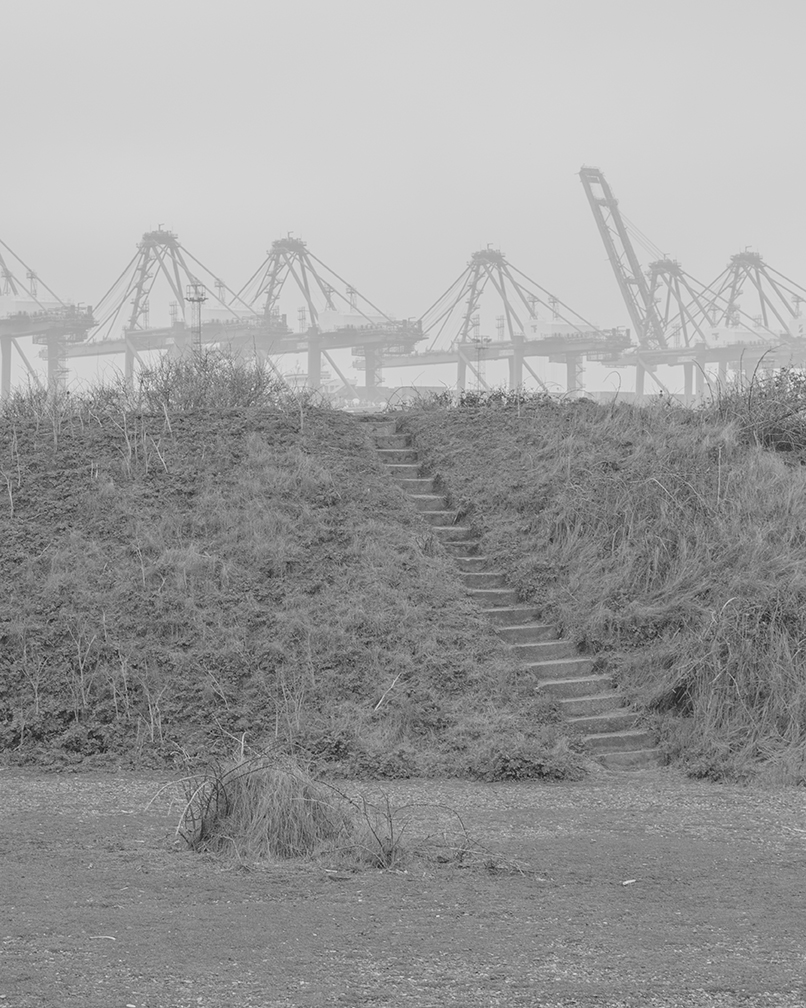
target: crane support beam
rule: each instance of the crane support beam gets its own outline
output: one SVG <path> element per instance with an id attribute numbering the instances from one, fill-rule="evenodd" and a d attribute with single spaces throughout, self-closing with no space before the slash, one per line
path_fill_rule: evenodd
<path id="1" fill-rule="evenodd" d="M 597 168 L 583 166 L 579 174 L 610 262 L 640 345 L 649 348 L 665 348 L 668 344 L 654 298 L 638 260 L 616 199 L 603 173 Z"/>

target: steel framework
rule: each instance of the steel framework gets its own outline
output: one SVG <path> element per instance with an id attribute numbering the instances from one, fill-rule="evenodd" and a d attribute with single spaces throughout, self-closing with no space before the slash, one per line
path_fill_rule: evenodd
<path id="1" fill-rule="evenodd" d="M 299 328 L 306 336 L 307 382 L 314 389 L 321 387 L 323 358 L 328 362 L 340 379 L 353 395 L 370 396 L 382 381 L 381 363 L 382 353 L 406 353 L 423 338 L 419 323 L 391 318 L 309 250 L 305 242 L 289 236 L 273 242 L 266 258 L 237 294 L 253 310 L 260 310 L 264 325 L 282 338 L 282 343 L 298 347 L 299 339 L 294 339 L 285 315 L 279 314 L 279 300 L 290 279 L 305 302 L 299 313 Z M 332 357 L 331 351 L 345 347 L 346 338 L 365 376 L 363 393 L 348 379 Z M 329 330 L 326 326 L 335 320 L 325 317 L 326 312 L 342 314 L 353 320 Z"/>
<path id="2" fill-rule="evenodd" d="M 614 365 L 636 367 L 636 393 L 643 396 L 645 375 L 649 374 L 661 391 L 669 391 L 654 372 L 659 364 L 682 366 L 684 373 L 684 398 L 692 399 L 695 375 L 698 395 L 704 391 L 707 365 L 717 363 L 721 379 L 725 377 L 729 367 L 736 371 L 757 365 L 763 358 L 769 367 L 806 360 L 806 342 L 803 337 L 800 303 L 806 296 L 806 290 L 770 268 L 757 253 L 746 252 L 733 256 L 726 270 L 706 286 L 684 271 L 678 260 L 663 256 L 651 262 L 646 272 L 642 270 L 629 232 L 637 230 L 628 222 L 601 170 L 583 166 L 579 175 L 637 337 L 638 347 L 621 356 Z M 740 295 L 750 289 L 759 297 L 758 315 L 752 315 L 740 307 Z"/>
<path id="3" fill-rule="evenodd" d="M 274 242 L 266 259 L 238 293 L 234 291 L 181 244 L 176 234 L 160 229 L 144 234 L 136 253 L 100 301 L 96 313 L 100 321 L 87 340 L 69 347 L 68 356 L 77 358 L 108 354 L 124 354 L 126 379 L 132 380 L 135 360 L 143 362 L 142 354 L 148 351 L 189 352 L 194 342 L 201 346 L 225 346 L 236 352 L 264 360 L 279 374 L 275 358 L 285 354 L 307 354 L 309 386 L 320 388 L 322 358 L 328 361 L 353 397 L 371 398 L 380 380 L 380 351 L 407 352 L 422 338 L 419 322 L 392 320 L 309 251 L 304 242 L 288 237 Z M 150 324 L 150 296 L 160 277 L 173 297 L 171 325 L 155 327 Z M 290 279 L 302 295 L 305 307 L 300 310 L 300 331 L 294 334 L 278 307 L 278 298 Z M 347 348 L 359 356 L 366 374 L 363 389 L 349 380 L 332 357 L 332 351 Z M 323 326 L 325 310 L 333 310 L 342 301 L 352 315 L 364 320 L 361 325 L 347 324 L 327 331 Z M 202 304 L 208 300 L 213 307 L 210 311 L 222 317 L 202 319 Z M 345 286 L 343 295 L 335 286 L 336 282 Z M 367 307 L 377 314 L 370 317 Z"/>
<path id="4" fill-rule="evenodd" d="M 455 363 L 457 368 L 457 389 L 465 389 L 469 371 L 480 388 L 489 388 L 483 368 L 485 361 L 507 359 L 509 367 L 509 385 L 512 389 L 522 387 L 525 369 L 541 389 L 548 390 L 544 378 L 529 362 L 529 358 L 541 357 L 566 366 L 566 390 L 573 395 L 580 391 L 584 359 L 608 360 L 617 356 L 630 342 L 628 330 L 605 330 L 595 326 L 561 300 L 511 264 L 500 251 L 488 247 L 473 254 L 465 269 L 420 318 L 423 334 L 432 337 L 427 352 L 384 358 L 384 365 L 394 367 Z M 485 293 L 493 297 L 499 310 L 496 338 L 481 333 L 479 310 Z M 540 318 L 541 309 L 548 318 Z"/>
<path id="5" fill-rule="evenodd" d="M 11 391 L 12 354 L 16 352 L 30 379 L 37 385 L 42 384 L 38 374 L 25 353 L 19 339 L 27 337 L 44 348 L 39 353 L 47 362 L 47 382 L 53 390 L 62 386 L 67 373 L 66 361 L 70 345 L 84 340 L 95 323 L 91 308 L 63 302 L 26 262 L 22 260 L 6 243 L 0 240 L 0 246 L 6 253 L 5 257 L 0 251 L 0 274 L 3 295 L 15 298 L 24 297 L 27 303 L 36 306 L 36 311 L 18 311 L 0 319 L 0 398 L 7 398 Z M 49 299 L 39 294 L 40 286 L 50 295 Z M 21 267 L 25 272 L 25 280 L 18 274 Z M 13 267 L 13 263 L 17 264 L 17 273 Z"/>

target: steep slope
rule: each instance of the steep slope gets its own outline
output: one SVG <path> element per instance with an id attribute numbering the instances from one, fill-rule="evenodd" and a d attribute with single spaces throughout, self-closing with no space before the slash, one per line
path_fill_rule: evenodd
<path id="1" fill-rule="evenodd" d="M 438 478 L 426 477 L 412 435 L 398 433 L 396 421 L 376 424 L 373 429 L 378 451 L 394 480 L 415 504 L 422 520 L 431 527 L 457 566 L 456 576 L 462 581 L 469 596 L 507 645 L 512 660 L 516 662 L 523 685 L 555 700 L 569 730 L 576 731 L 589 752 L 608 766 L 632 769 L 654 765 L 657 756 L 651 735 L 638 724 L 638 715 L 626 707 L 609 677 L 596 670 L 596 658 L 580 654 L 573 641 L 561 640 L 552 625 L 540 621 L 540 613 L 533 607 L 520 604 L 517 594 L 508 584 L 504 573 L 495 569 L 470 526 L 460 521 L 458 512 L 451 509 L 447 497 L 434 491 Z"/>
<path id="2" fill-rule="evenodd" d="M 91 405 L 75 402 L 35 412 L 9 411 L 0 420 L 0 575 L 0 742 L 8 758 L 45 762 L 134 763 L 171 761 L 179 752 L 199 759 L 232 746 L 235 739 L 292 746 L 304 756 L 341 772 L 392 776 L 416 773 L 464 773 L 492 777 L 576 774 L 580 760 L 569 750 L 552 704 L 519 697 L 505 648 L 489 632 L 416 522 L 416 512 L 392 489 L 358 422 L 339 412 L 292 404 L 212 409 L 169 406 L 149 412 L 103 409 L 96 395 Z"/>
<path id="3" fill-rule="evenodd" d="M 649 716 L 668 759 L 681 759 L 694 774 L 740 779 L 763 772 L 779 780 L 806 780 L 806 500 L 806 471 L 753 443 L 754 429 L 720 404 L 697 412 L 660 405 L 638 408 L 499 396 L 412 410 L 401 417 L 400 428 L 414 435 L 422 456 L 456 509 L 476 530 L 485 552 L 515 588 L 584 653 L 598 656 L 600 672 L 614 678 L 626 700 Z M 771 427 L 774 403 L 767 402 L 764 423 Z M 788 416 L 785 401 L 776 407 L 778 416 Z"/>

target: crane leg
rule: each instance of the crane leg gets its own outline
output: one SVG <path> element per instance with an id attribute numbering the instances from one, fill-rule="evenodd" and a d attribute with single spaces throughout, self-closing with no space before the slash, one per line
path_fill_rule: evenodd
<path id="1" fill-rule="evenodd" d="M 706 389 L 706 377 L 703 363 L 696 368 L 695 376 L 696 400 L 700 401 L 704 398 Z"/>
<path id="2" fill-rule="evenodd" d="M 9 398 L 11 390 L 11 355 L 12 345 L 10 339 L 0 340 L 0 399 L 5 399 Z"/>
<path id="3" fill-rule="evenodd" d="M 58 392 L 64 390 L 65 380 L 67 376 L 66 357 L 61 340 L 57 337 L 48 339 L 47 348 L 47 361 L 48 389 L 52 392 Z"/>
<path id="4" fill-rule="evenodd" d="M 566 358 L 566 383 L 567 393 L 572 396 L 582 391 L 583 387 L 582 383 L 583 367 L 582 359 L 579 355 L 573 354 L 569 354 Z"/>
<path id="5" fill-rule="evenodd" d="M 510 390 L 516 390 L 522 387 L 523 383 L 523 351 L 516 345 L 513 349 L 513 355 L 509 360 L 509 386 Z"/>
<path id="6" fill-rule="evenodd" d="M 687 362 L 683 364 L 684 378 L 684 402 L 687 406 L 691 404 L 693 396 L 693 362 Z"/>
<path id="7" fill-rule="evenodd" d="M 127 343 L 124 354 L 124 379 L 127 387 L 132 388 L 134 379 L 134 353 L 132 348 Z"/>
<path id="8" fill-rule="evenodd" d="M 374 389 L 379 383 L 379 371 L 377 351 L 375 347 L 365 346 L 365 387 L 368 389 Z"/>
<path id="9" fill-rule="evenodd" d="M 464 392 L 466 388 L 467 378 L 467 363 L 460 351 L 457 361 L 457 390 L 460 392 Z"/>
<path id="10" fill-rule="evenodd" d="M 313 338 L 309 338 L 307 356 L 307 382 L 309 387 L 316 390 L 321 389 L 321 353 L 320 348 Z"/>

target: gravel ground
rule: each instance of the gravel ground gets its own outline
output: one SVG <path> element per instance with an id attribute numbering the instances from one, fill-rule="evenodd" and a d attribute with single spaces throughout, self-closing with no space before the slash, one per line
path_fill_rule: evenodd
<path id="1" fill-rule="evenodd" d="M 582 783 L 497 785 L 423 781 L 392 782 L 382 788 L 397 806 L 412 805 L 411 838 L 455 821 L 455 809 L 478 844 L 494 852 L 498 866 L 524 865 L 525 874 L 411 862 L 405 871 L 329 877 L 320 866 L 270 865 L 248 870 L 174 849 L 171 840 L 178 813 L 177 792 L 168 787 L 145 809 L 168 776 L 51 776 L 8 770 L 0 772 L 3 819 L 0 903 L 0 1004 L 24 1008 L 73 1004 L 95 1008 L 259 1008 L 299 1006 L 580 1006 L 718 1008 L 806 1005 L 806 791 L 793 789 L 765 790 L 693 782 L 662 769 L 620 775 L 603 772 Z"/>

